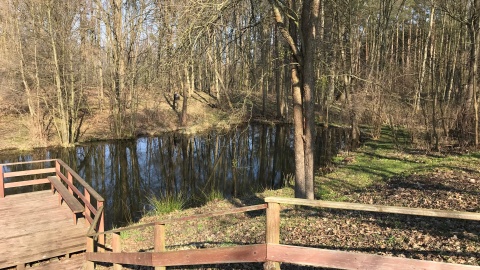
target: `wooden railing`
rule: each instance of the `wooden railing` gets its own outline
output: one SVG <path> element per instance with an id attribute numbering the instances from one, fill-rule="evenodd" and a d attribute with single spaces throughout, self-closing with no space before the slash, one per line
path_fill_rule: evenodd
<path id="1" fill-rule="evenodd" d="M 479 266 L 445 263 L 395 257 L 388 257 L 379 255 L 313 248 L 280 244 L 280 218 L 281 204 L 288 204 L 314 207 L 387 213 L 471 220 L 480 221 L 480 213 L 462 212 L 387 206 L 371 205 L 351 203 L 269 197 L 265 199 L 266 204 L 244 207 L 228 211 L 205 214 L 140 225 L 98 233 L 90 234 L 92 249 L 87 250 L 86 257 L 88 264 L 88 269 L 94 269 L 94 262 L 114 263 L 114 270 L 122 269 L 122 264 L 149 266 L 154 266 L 156 270 L 164 269 L 169 266 L 260 262 L 265 262 L 265 269 L 280 269 L 280 262 L 294 264 L 343 269 L 424 269 L 443 269 L 460 270 L 473 269 L 480 270 Z M 194 250 L 165 251 L 165 224 L 175 222 L 266 209 L 266 238 L 264 244 L 245 245 L 233 247 L 213 248 Z M 121 251 L 120 231 L 137 229 L 154 226 L 154 252 L 133 252 L 127 253 Z M 99 253 L 93 251 L 93 238 L 105 234 L 112 234 L 112 252 Z"/>
<path id="2" fill-rule="evenodd" d="M 30 165 L 42 163 L 52 163 L 56 161 L 53 158 L 48 160 L 44 160 L 27 162 L 21 162 L 1 164 L 0 167 L 0 198 L 5 198 L 5 189 L 12 188 L 30 186 L 49 183 L 48 179 L 46 178 L 35 179 L 22 181 L 12 181 L 5 183 L 5 178 L 12 178 L 24 176 L 35 176 L 45 174 L 54 174 L 56 171 L 55 167 L 44 168 L 42 169 L 29 170 L 11 171 L 5 172 L 5 168 L 10 168 L 15 166 L 26 165 Z"/>
<path id="3" fill-rule="evenodd" d="M 90 226 L 90 231 L 104 231 L 104 214 L 103 210 L 104 200 L 91 186 L 66 164 L 62 160 L 56 159 L 0 164 L 0 199 L 5 197 L 5 189 L 32 186 L 43 184 L 49 184 L 48 176 L 56 176 L 64 182 L 71 194 L 74 194 L 85 207 L 85 211 L 83 215 Z M 36 165 L 42 165 L 40 169 L 15 169 L 15 167 L 23 166 L 27 167 Z M 12 181 L 18 177 L 32 177 L 33 179 L 18 181 Z M 77 186 L 83 188 L 83 194 L 80 190 Z M 92 197 L 96 203 L 95 207 L 93 203 Z M 104 240 L 98 239 L 101 243 Z M 5 182 L 8 177 L 9 181 Z"/>

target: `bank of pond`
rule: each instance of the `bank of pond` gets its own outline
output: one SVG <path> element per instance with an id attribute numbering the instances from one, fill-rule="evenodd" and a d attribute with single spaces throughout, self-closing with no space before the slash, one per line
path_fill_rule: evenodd
<path id="1" fill-rule="evenodd" d="M 279 125 L 251 124 L 228 130 L 212 130 L 198 135 L 188 135 L 177 133 L 169 133 L 156 137 L 143 137 L 131 140 L 119 140 L 84 144 L 69 148 L 37 149 L 28 154 L 0 156 L 0 162 L 5 163 L 49 159 L 60 159 L 64 161 L 105 198 L 105 214 L 106 228 L 118 227 L 137 221 L 146 213 L 151 210 L 150 198 L 159 198 L 181 197 L 187 206 L 198 206 L 213 198 L 221 197 L 225 198 L 242 196 L 267 189 L 283 188 L 288 177 L 294 174 L 293 126 L 288 125 Z M 326 166 L 338 152 L 348 146 L 348 131 L 341 128 L 326 128 L 318 127 L 315 145 L 315 161 L 317 167 Z M 17 189 L 9 189 L 10 194 L 20 191 Z M 35 165 L 17 165 L 20 166 L 42 166 L 42 163 Z M 31 191 L 32 187 L 22 187 L 26 191 Z"/>

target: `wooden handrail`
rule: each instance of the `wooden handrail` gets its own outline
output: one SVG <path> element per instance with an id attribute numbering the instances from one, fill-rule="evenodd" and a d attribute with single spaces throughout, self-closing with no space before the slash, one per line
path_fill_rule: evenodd
<path id="1" fill-rule="evenodd" d="M 93 236 L 100 235 L 95 233 L 96 232 L 96 228 L 100 220 L 104 210 L 104 206 L 102 204 L 97 210 L 97 214 L 96 212 L 95 217 L 90 225 L 90 226 L 87 232 L 87 236 L 89 236 L 93 234 Z"/>
<path id="2" fill-rule="evenodd" d="M 86 207 L 95 214 L 95 207 L 91 204 L 89 199 L 87 199 L 73 183 L 71 183 L 63 173 L 59 172 L 58 175 L 68 186 L 85 204 Z"/>
<path id="3" fill-rule="evenodd" d="M 258 205 L 241 207 L 229 210 L 213 212 L 211 213 L 200 214 L 192 216 L 183 217 L 153 222 L 120 228 L 114 229 L 107 231 L 94 233 L 88 232 L 87 237 L 93 237 L 104 234 L 119 233 L 125 231 L 137 229 L 141 229 L 154 226 L 157 224 L 170 224 L 183 221 L 188 221 L 197 219 L 213 217 L 226 215 L 240 213 L 255 211 L 265 209 L 267 208 L 267 204 L 262 204 Z"/>
<path id="4" fill-rule="evenodd" d="M 49 168 L 30 170 L 19 171 L 9 172 L 10 171 L 5 172 L 5 167 L 20 165 L 30 164 L 34 164 L 52 162 L 57 161 L 54 159 L 48 159 L 46 160 L 29 161 L 21 162 L 15 162 L 0 164 L 0 198 L 5 197 L 5 189 L 19 187 L 43 184 L 47 183 L 46 178 L 42 179 L 38 179 L 28 180 L 17 182 L 11 182 L 5 183 L 5 178 L 17 177 L 22 176 L 36 175 L 54 173 L 56 168 Z"/>
<path id="5" fill-rule="evenodd" d="M 66 183 L 69 190 L 75 194 L 83 203 L 86 209 L 87 209 L 84 214 L 88 222 L 92 222 L 96 220 L 96 224 L 93 228 L 97 227 L 98 223 L 101 223 L 100 228 L 103 228 L 103 208 L 104 198 L 97 193 L 92 187 L 69 166 L 66 163 L 59 159 L 47 159 L 45 160 L 41 160 L 0 164 L 0 198 L 4 198 L 5 194 L 4 189 L 18 187 L 50 183 L 46 178 L 5 183 L 4 184 L 4 179 L 14 177 L 35 175 L 54 174 Z M 38 164 L 41 163 L 55 163 L 51 167 L 47 168 L 23 170 L 5 172 L 4 167 L 32 164 Z M 72 180 L 73 179 L 85 189 L 85 195 L 76 187 Z M 91 195 L 97 202 L 97 207 L 93 206 L 90 200 Z M 62 167 L 67 175 L 66 177 L 62 172 Z M 93 220 L 90 214 L 94 215 Z M 102 210 L 99 212 L 100 206 Z"/>
<path id="6" fill-rule="evenodd" d="M 23 171 L 7 172 L 4 173 L 4 178 L 14 177 L 25 176 L 41 174 L 55 173 L 55 168 L 44 168 L 46 169 L 27 170 Z"/>
<path id="7" fill-rule="evenodd" d="M 286 263 L 342 269 L 386 270 L 411 269 L 464 270 L 480 270 L 479 266 L 456 264 L 397 257 L 382 256 L 382 255 L 303 247 L 288 245 L 266 244 L 255 244 L 230 247 L 184 250 L 161 252 L 117 252 L 101 253 L 87 252 L 85 260 L 109 263 L 148 266 L 176 266 L 189 265 L 212 264 L 242 263 L 276 261 Z"/>
<path id="8" fill-rule="evenodd" d="M 266 243 L 258 245 L 245 245 L 226 248 L 214 248 L 198 250 L 170 251 L 162 251 L 146 252 L 125 253 L 118 251 L 103 253 L 87 252 L 86 261 L 108 262 L 113 263 L 121 270 L 121 264 L 130 264 L 160 267 L 169 266 L 228 263 L 241 262 L 267 262 L 266 267 L 270 269 L 279 269 L 279 262 L 323 267 L 347 269 L 373 269 L 392 270 L 397 269 L 401 265 L 409 269 L 424 269 L 479 270 L 480 266 L 447 263 L 395 257 L 389 257 L 372 254 L 285 245 L 279 245 L 280 223 L 280 204 L 288 204 L 337 209 L 423 216 L 473 220 L 479 220 L 480 213 L 462 212 L 389 206 L 371 205 L 364 204 L 308 200 L 302 199 L 268 197 L 264 200 L 268 203 L 266 222 Z M 125 230 L 141 228 L 154 225 L 162 224 L 232 213 L 236 213 L 246 210 L 254 210 L 265 209 L 265 204 L 239 208 L 239 211 L 231 210 L 204 214 L 167 220 L 112 230 L 104 233 L 111 233 L 117 234 Z M 239 261 L 239 254 L 243 255 L 244 261 Z M 155 239 L 155 245 L 164 244 Z M 103 233 L 97 233 L 89 236 L 99 235 Z M 156 233 L 154 238 L 158 238 Z M 116 241 L 120 241 L 118 236 Z"/>
<path id="9" fill-rule="evenodd" d="M 124 252 L 94 253 L 86 253 L 86 259 L 88 260 L 105 262 L 110 263 L 126 264 L 148 266 L 171 266 L 192 265 L 211 264 L 234 263 L 263 262 L 265 261 L 267 250 L 266 244 L 257 244 L 253 245 L 249 245 L 230 247 L 211 248 L 196 250 L 183 250 L 163 252 L 134 252 L 130 253 Z"/>
<path id="10" fill-rule="evenodd" d="M 104 198 L 99 194 L 84 180 L 72 169 L 65 163 L 61 160 L 57 159 L 56 161 L 64 168 L 69 172 L 70 172 L 73 177 L 89 192 L 91 196 L 92 196 L 99 202 L 103 202 L 104 200 Z"/>
<path id="11" fill-rule="evenodd" d="M 334 209 L 349 210 L 396 214 L 410 215 L 434 217 L 470 220 L 480 220 L 480 213 L 443 210 L 428 209 L 422 208 L 413 208 L 393 206 L 377 205 L 365 204 L 357 203 L 339 202 L 316 200 L 310 200 L 294 198 L 288 198 L 268 197 L 264 199 L 268 203 L 290 204 L 293 205 L 317 207 Z"/>
<path id="12" fill-rule="evenodd" d="M 30 161 L 20 162 L 4 163 L 0 165 L 5 166 L 10 166 L 17 165 L 32 164 L 41 163 L 50 162 L 54 162 L 58 160 L 59 159 L 47 159 L 45 160 L 40 160 Z"/>

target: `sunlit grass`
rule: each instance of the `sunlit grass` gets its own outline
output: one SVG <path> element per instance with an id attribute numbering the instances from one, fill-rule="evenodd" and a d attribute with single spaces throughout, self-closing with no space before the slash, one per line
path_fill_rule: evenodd
<path id="1" fill-rule="evenodd" d="M 225 199 L 224 195 L 221 191 L 217 190 L 213 190 L 206 194 L 206 201 L 208 202 L 212 201 L 221 200 Z"/>
<path id="2" fill-rule="evenodd" d="M 184 208 L 185 204 L 185 200 L 181 194 L 176 194 L 178 195 L 167 195 L 160 197 L 154 196 L 148 197 L 148 201 L 151 207 L 149 214 L 154 215 L 158 215 L 167 214 L 172 212 L 181 210 Z"/>
<path id="3" fill-rule="evenodd" d="M 388 128 L 383 128 L 380 139 L 374 140 L 370 140 L 358 149 L 352 152 L 343 152 L 333 159 L 334 169 L 332 172 L 322 175 L 317 176 L 315 185 L 316 189 L 315 193 L 317 198 L 328 200 L 342 200 L 345 193 L 352 191 L 359 190 L 374 184 L 381 184 L 390 179 L 396 176 L 407 176 L 413 174 L 425 174 L 433 171 L 446 170 L 477 170 L 478 162 L 480 154 L 476 153 L 464 155 L 451 155 L 447 156 L 427 154 L 409 149 L 410 145 L 398 143 L 408 141 L 408 135 L 404 132 L 397 132 L 396 141 L 394 141 L 391 132 Z"/>

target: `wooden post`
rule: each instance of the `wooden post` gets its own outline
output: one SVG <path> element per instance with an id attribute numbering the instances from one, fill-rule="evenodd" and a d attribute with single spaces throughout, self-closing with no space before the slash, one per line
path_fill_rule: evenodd
<path id="1" fill-rule="evenodd" d="M 102 234 L 98 236 L 98 242 L 100 247 L 99 248 L 99 252 L 103 252 L 104 251 L 105 241 L 105 236 L 106 235 Z M 97 232 L 104 232 L 104 212 L 106 211 L 102 211 L 98 226 L 98 228 Z M 97 210 L 101 208 L 100 207 L 104 205 L 104 202 L 100 201 L 98 201 L 97 204 Z"/>
<path id="2" fill-rule="evenodd" d="M 87 237 L 86 250 L 87 254 L 89 252 L 93 253 L 94 251 L 94 238 L 92 237 Z M 85 265 L 86 270 L 94 270 L 95 266 L 94 262 L 92 261 L 87 261 L 86 260 Z"/>
<path id="3" fill-rule="evenodd" d="M 91 212 L 87 205 L 85 204 L 85 214 L 84 212 L 85 218 L 85 225 L 87 226 L 92 224 L 89 224 L 89 220 L 86 218 L 87 216 L 91 218 Z M 91 204 L 91 198 L 90 194 L 87 189 L 84 189 L 84 195 L 86 199 L 87 202 L 84 203 L 88 203 Z"/>
<path id="4" fill-rule="evenodd" d="M 268 244 L 279 244 L 280 236 L 280 204 L 278 203 L 268 202 L 268 207 L 266 211 L 266 233 L 267 255 L 268 259 Z M 279 270 L 281 265 L 277 262 L 267 261 L 264 265 L 264 270 Z"/>
<path id="5" fill-rule="evenodd" d="M 4 198 L 5 197 L 4 184 L 3 167 L 4 166 L 0 166 L 0 198 Z"/>
<path id="6" fill-rule="evenodd" d="M 55 160 L 55 167 L 56 171 L 56 175 L 60 180 L 61 169 L 60 162 L 59 164 L 58 160 Z"/>
<path id="7" fill-rule="evenodd" d="M 116 253 L 120 253 L 121 251 L 121 244 L 120 233 L 113 233 L 112 236 L 112 251 Z M 115 264 L 114 262 L 113 267 L 113 269 L 116 270 L 122 270 L 122 265 L 120 264 Z"/>
<path id="8" fill-rule="evenodd" d="M 165 246 L 165 225 L 163 224 L 155 224 L 154 231 L 154 251 L 157 252 L 162 252 L 166 251 Z M 156 265 L 155 270 L 166 270 L 166 266 L 157 266 Z"/>
<path id="9" fill-rule="evenodd" d="M 67 179 L 70 185 L 71 183 L 73 186 L 73 179 L 72 175 L 70 171 L 67 171 Z M 68 189 L 71 194 L 73 194 L 73 190 L 71 188 L 69 184 Z"/>

